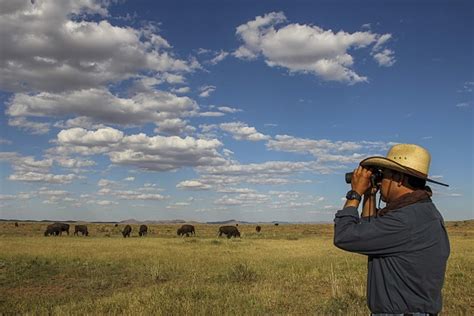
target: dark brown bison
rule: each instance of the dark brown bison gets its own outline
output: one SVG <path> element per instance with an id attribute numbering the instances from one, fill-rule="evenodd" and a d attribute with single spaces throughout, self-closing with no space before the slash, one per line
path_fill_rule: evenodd
<path id="1" fill-rule="evenodd" d="M 195 228 L 193 225 L 186 224 L 184 225 L 183 225 L 177 230 L 177 234 L 178 236 L 182 236 L 186 235 L 186 237 L 189 237 L 190 233 L 191 235 L 195 235 Z"/>
<path id="2" fill-rule="evenodd" d="M 18 222 L 15 222 L 14 225 L 15 227 L 19 227 L 19 226 Z"/>
<path id="3" fill-rule="evenodd" d="M 44 233 L 44 236 L 59 236 L 61 232 L 61 228 L 58 226 L 54 224 L 49 224 L 51 225 L 48 225 Z"/>
<path id="4" fill-rule="evenodd" d="M 274 223 L 275 226 L 279 226 L 279 223 Z"/>
<path id="5" fill-rule="evenodd" d="M 132 231 L 132 227 L 130 225 L 126 225 L 122 232 L 122 234 L 124 238 L 129 237 L 130 237 L 131 231 Z"/>
<path id="6" fill-rule="evenodd" d="M 88 236 L 88 229 L 86 225 L 75 225 L 75 228 L 74 235 L 78 235 L 79 231 L 82 235 L 83 236 Z"/>
<path id="7" fill-rule="evenodd" d="M 261 230 L 261 226 L 258 226 L 257 224 L 256 228 L 256 232 L 259 233 Z"/>
<path id="8" fill-rule="evenodd" d="M 227 236 L 227 238 L 236 237 L 240 237 L 240 233 L 237 228 L 238 227 L 232 226 L 221 226 L 219 229 L 219 237 L 223 236 L 221 235 L 223 234 Z"/>
<path id="9" fill-rule="evenodd" d="M 148 232 L 148 228 L 147 225 L 142 224 L 139 228 L 139 234 L 140 238 L 142 236 L 146 236 L 147 232 Z"/>
<path id="10" fill-rule="evenodd" d="M 118 226 L 117 222 L 114 226 L 114 227 L 118 227 Z"/>
<path id="11" fill-rule="evenodd" d="M 53 225 L 57 227 L 59 227 L 60 231 L 60 235 L 62 235 L 63 230 L 64 231 L 69 235 L 69 231 L 70 225 L 68 224 L 56 222 L 51 225 Z"/>

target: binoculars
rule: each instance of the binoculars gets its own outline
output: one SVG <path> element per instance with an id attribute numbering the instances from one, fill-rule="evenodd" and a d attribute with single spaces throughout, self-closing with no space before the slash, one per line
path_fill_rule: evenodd
<path id="1" fill-rule="evenodd" d="M 377 169 L 373 168 L 375 169 L 371 169 L 372 173 L 371 178 L 371 183 L 373 187 L 377 186 L 382 180 L 383 176 L 382 170 L 381 169 Z M 349 184 L 350 183 L 352 182 L 353 172 L 350 172 L 345 174 L 345 182 Z"/>

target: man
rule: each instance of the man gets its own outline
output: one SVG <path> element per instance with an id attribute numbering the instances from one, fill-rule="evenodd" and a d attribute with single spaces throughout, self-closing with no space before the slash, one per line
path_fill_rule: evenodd
<path id="1" fill-rule="evenodd" d="M 431 158 L 429 152 L 420 146 L 409 144 L 400 144 L 392 147 L 386 157 L 370 157 L 361 161 L 360 166 L 354 171 L 351 182 L 352 190 L 347 193 L 345 207 L 336 213 L 335 221 L 334 244 L 339 248 L 368 256 L 367 298 L 368 306 L 373 315 L 435 315 L 442 310 L 441 290 L 443 286 L 446 264 L 450 251 L 450 247 L 442 216 L 431 200 L 431 189 L 425 186 L 427 181 L 447 186 L 448 185 L 428 179 L 429 166 Z M 386 202 L 386 207 L 376 211 L 375 196 L 379 188 L 382 201 Z M 363 196 L 362 216 L 360 218 L 357 210 Z"/>

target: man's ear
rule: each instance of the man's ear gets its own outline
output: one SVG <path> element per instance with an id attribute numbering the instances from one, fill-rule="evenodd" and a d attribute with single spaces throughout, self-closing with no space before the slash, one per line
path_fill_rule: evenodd
<path id="1" fill-rule="evenodd" d="M 403 185 L 404 186 L 408 186 L 408 176 L 407 178 L 404 174 L 400 174 L 400 180 L 398 181 L 398 185 L 399 187 Z"/>

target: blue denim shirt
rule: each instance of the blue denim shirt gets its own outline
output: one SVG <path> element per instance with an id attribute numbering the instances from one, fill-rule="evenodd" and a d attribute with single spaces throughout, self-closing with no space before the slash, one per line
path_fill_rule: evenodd
<path id="1" fill-rule="evenodd" d="M 422 312 L 435 314 L 442 310 L 442 301 L 441 290 L 443 285 L 446 265 L 450 252 L 449 241 L 442 216 L 432 202 L 428 200 L 391 211 L 383 216 L 360 219 L 356 207 L 347 207 L 337 212 L 335 217 L 334 244 L 341 249 L 366 255 L 368 256 L 367 298 L 369 308 L 372 313 L 407 313 Z"/>

